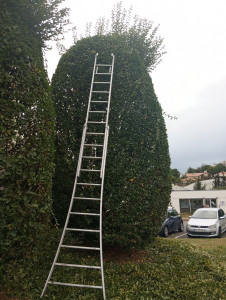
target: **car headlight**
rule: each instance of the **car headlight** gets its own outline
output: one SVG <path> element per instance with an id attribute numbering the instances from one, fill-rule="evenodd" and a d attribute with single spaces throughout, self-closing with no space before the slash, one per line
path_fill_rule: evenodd
<path id="1" fill-rule="evenodd" d="M 216 230 L 216 224 L 211 225 L 207 227 L 212 230 Z"/>
<path id="2" fill-rule="evenodd" d="M 191 225 L 187 224 L 187 229 L 191 229 L 192 228 Z"/>

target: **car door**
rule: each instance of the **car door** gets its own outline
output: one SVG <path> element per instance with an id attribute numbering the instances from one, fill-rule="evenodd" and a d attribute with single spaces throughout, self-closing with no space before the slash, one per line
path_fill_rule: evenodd
<path id="1" fill-rule="evenodd" d="M 174 208 L 171 212 L 170 210 L 169 216 L 169 220 L 168 221 L 170 229 L 170 231 L 174 231 L 178 229 L 179 225 L 179 220 L 178 213 Z"/>
<path id="2" fill-rule="evenodd" d="M 226 215 L 225 215 L 223 210 L 221 209 L 219 209 L 218 213 L 220 225 L 222 230 L 222 232 L 226 230 Z"/>

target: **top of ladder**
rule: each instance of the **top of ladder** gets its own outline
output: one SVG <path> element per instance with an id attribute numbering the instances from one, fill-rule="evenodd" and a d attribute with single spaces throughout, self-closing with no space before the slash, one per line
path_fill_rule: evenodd
<path id="1" fill-rule="evenodd" d="M 99 66 L 104 66 L 109 67 L 113 65 L 111 64 L 105 64 L 97 63 L 94 65 Z M 95 58 L 96 61 L 98 55 L 100 54 L 98 53 L 96 53 Z M 115 57 L 113 53 L 111 53 L 112 58 L 114 59 Z"/>

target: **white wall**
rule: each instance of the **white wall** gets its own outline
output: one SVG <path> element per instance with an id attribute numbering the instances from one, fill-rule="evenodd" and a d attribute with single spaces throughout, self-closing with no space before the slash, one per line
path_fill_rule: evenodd
<path id="1" fill-rule="evenodd" d="M 180 206 L 179 199 L 188 199 L 207 198 L 205 199 L 212 198 L 216 198 L 217 200 L 217 207 L 219 207 L 223 209 L 226 215 L 226 190 L 200 190 L 196 191 L 194 190 L 192 191 L 172 191 L 171 196 L 171 203 L 174 208 L 179 212 L 180 212 Z"/>

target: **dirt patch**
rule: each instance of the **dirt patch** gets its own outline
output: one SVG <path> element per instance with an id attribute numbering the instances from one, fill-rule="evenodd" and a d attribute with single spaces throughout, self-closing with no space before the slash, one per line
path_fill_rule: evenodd
<path id="1" fill-rule="evenodd" d="M 122 263 L 143 263 L 151 260 L 149 252 L 144 250 L 133 249 L 129 250 L 117 248 L 110 248 L 105 250 L 104 250 L 103 254 L 105 263 L 106 262 Z"/>

